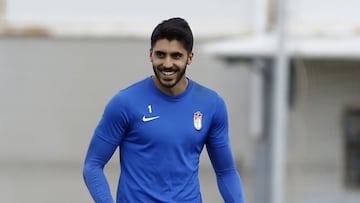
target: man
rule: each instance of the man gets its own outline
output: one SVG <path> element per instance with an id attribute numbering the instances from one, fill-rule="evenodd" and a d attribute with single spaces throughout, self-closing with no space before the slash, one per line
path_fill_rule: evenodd
<path id="1" fill-rule="evenodd" d="M 202 203 L 198 174 L 200 153 L 205 145 L 216 174 L 218 187 L 223 198 L 226 203 L 244 203 L 244 198 L 240 178 L 235 166 L 229 142 L 227 110 L 223 99 L 215 92 L 189 79 L 185 74 L 187 65 L 191 64 L 194 55 L 192 51 L 193 45 L 193 35 L 187 22 L 181 18 L 172 18 L 162 22 L 154 28 L 151 37 L 150 59 L 155 74 L 118 92 L 107 105 L 90 143 L 86 157 L 83 172 L 85 182 L 95 202 L 110 203 L 114 202 L 111 195 L 109 186 L 103 171 L 105 165 L 119 146 L 120 153 L 120 162 L 121 170 L 117 192 L 117 203 L 136 203 L 140 202 L 149 203 L 156 202 L 177 203 Z"/>

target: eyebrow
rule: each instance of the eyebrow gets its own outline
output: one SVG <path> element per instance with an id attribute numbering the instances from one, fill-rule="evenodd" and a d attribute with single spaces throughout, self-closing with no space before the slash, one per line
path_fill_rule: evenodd
<path id="1" fill-rule="evenodd" d="M 170 53 L 171 56 L 180 55 L 181 56 L 185 55 L 182 53 L 177 51 L 175 52 Z M 156 49 L 155 54 L 166 54 L 166 52 L 158 50 L 157 51 Z"/>

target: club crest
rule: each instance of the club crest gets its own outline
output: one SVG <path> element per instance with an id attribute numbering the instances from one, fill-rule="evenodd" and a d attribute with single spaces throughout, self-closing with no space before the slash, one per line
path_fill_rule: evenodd
<path id="1" fill-rule="evenodd" d="M 202 127 L 202 116 L 203 116 L 201 112 L 199 111 L 198 111 L 194 113 L 194 120 L 193 118 L 194 122 L 194 126 L 196 130 L 200 130 Z"/>

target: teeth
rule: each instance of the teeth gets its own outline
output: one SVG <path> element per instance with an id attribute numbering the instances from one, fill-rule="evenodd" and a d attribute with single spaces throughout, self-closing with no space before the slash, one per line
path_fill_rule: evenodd
<path id="1" fill-rule="evenodd" d="M 168 72 L 162 71 L 163 74 L 168 76 L 174 74 L 176 72 L 171 71 L 173 72 Z"/>

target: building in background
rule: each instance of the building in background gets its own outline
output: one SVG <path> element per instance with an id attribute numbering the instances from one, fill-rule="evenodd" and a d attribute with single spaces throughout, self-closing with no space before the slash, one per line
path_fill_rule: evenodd
<path id="1" fill-rule="evenodd" d="M 248 203 L 269 203 L 268 199 L 271 195 L 269 172 L 272 162 L 271 154 L 270 115 L 273 79 L 271 75 L 276 54 L 276 0 L 202 1 L 186 1 L 174 11 L 164 0 L 158 0 L 149 2 L 135 1 L 124 3 L 119 1 L 93 2 L 82 0 L 45 1 L 0 0 L 0 137 L 0 194 L 1 202 L 91 202 L 90 197 L 82 181 L 81 172 L 82 163 L 89 139 L 107 101 L 119 89 L 152 73 L 148 59 L 149 35 L 155 24 L 162 19 L 175 15 L 185 17 L 193 27 L 196 39 L 194 63 L 189 67 L 189 76 L 217 90 L 224 96 L 229 108 L 231 141 L 244 183 Z M 286 5 L 286 43 L 289 60 L 287 132 L 286 141 L 284 202 L 289 203 L 350 203 L 357 202 L 360 197 L 359 137 L 360 81 L 359 56 L 360 14 L 356 11 L 360 4 L 357 0 L 333 1 L 287 0 Z M 204 203 L 221 202 L 216 186 L 215 178 L 205 152 L 200 170 Z M 115 154 L 114 161 L 107 169 L 111 185 L 116 185 L 118 170 Z"/>
<path id="2" fill-rule="evenodd" d="M 358 31 L 360 24 L 353 9 L 358 3 L 352 1 L 345 5 L 339 1 L 326 2 L 294 1 L 271 1 L 259 0 L 259 13 L 268 13 L 268 15 L 262 15 L 257 22 L 257 30 L 252 36 L 241 36 L 209 44 L 203 50 L 235 66 L 242 67 L 245 61 L 252 70 L 253 92 L 254 98 L 252 116 L 253 134 L 257 136 L 258 144 L 254 147 L 259 149 L 256 155 L 258 161 L 254 184 L 256 193 L 254 202 L 271 202 L 275 203 L 290 202 L 357 202 L 360 196 L 358 183 L 359 168 L 359 141 L 360 133 L 359 129 L 360 89 L 360 36 Z M 286 72 L 279 74 L 282 67 L 278 60 L 283 60 Z M 278 127 L 274 121 L 279 121 L 282 129 L 278 131 L 273 131 Z M 281 98 L 285 101 L 281 107 L 277 105 Z M 277 93 L 277 88 L 283 91 L 283 95 Z M 286 3 L 284 8 L 275 4 Z M 345 13 L 351 14 L 345 18 Z M 285 9 L 280 11 L 276 9 Z"/>

